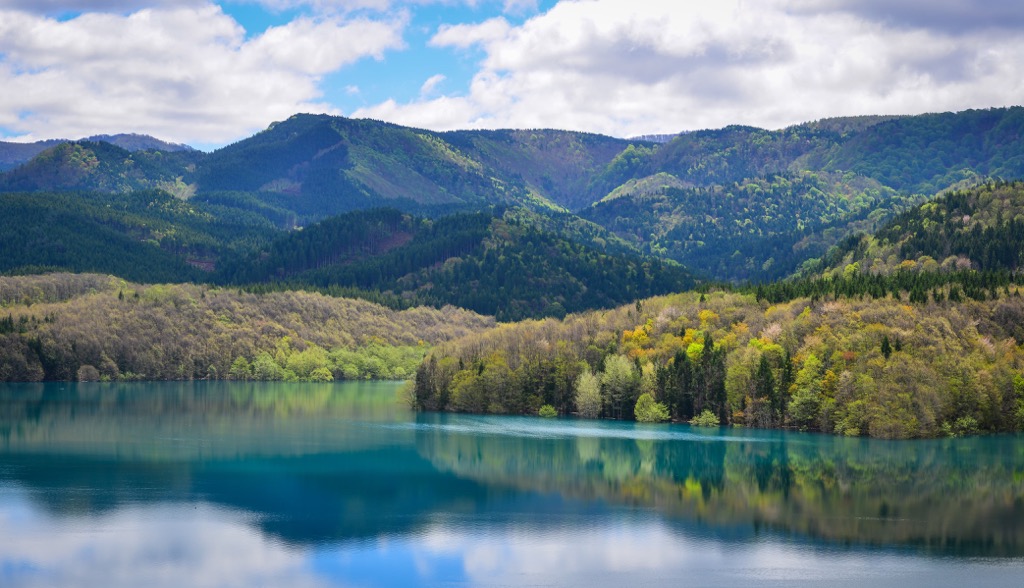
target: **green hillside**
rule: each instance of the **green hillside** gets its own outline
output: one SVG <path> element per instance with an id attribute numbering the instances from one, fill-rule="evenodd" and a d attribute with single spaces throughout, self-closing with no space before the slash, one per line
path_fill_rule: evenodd
<path id="1" fill-rule="evenodd" d="M 881 122 L 860 133 L 851 133 L 835 146 L 816 153 L 802 164 L 812 168 L 849 171 L 875 179 L 884 185 L 901 191 L 933 194 L 963 180 L 972 180 L 980 176 L 1010 180 L 1024 177 L 1024 107 L 1018 107 L 934 114 L 906 117 Z"/>
<path id="2" fill-rule="evenodd" d="M 678 261 L 716 279 L 765 281 L 788 276 L 805 260 L 819 256 L 840 239 L 856 231 L 869 231 L 897 212 L 955 184 L 991 177 L 1024 178 L 1024 109 L 1017 107 L 908 117 L 863 117 L 825 120 L 776 131 L 739 127 L 683 134 L 659 148 L 629 148 L 592 181 L 609 195 L 579 214 L 606 227 L 643 249 Z"/>
<path id="3" fill-rule="evenodd" d="M 988 271 L 1019 271 L 1024 261 L 1024 181 L 991 182 L 968 189 L 953 191 L 896 216 L 872 235 L 858 235 L 845 240 L 818 263 L 808 264 L 808 269 L 833 274 L 845 271 L 887 275 L 897 271 L 953 271 L 973 269 Z"/>
<path id="4" fill-rule="evenodd" d="M 283 237 L 250 259 L 222 267 L 224 278 L 236 283 L 280 282 L 279 287 L 310 287 L 346 293 L 378 292 L 407 304 L 453 304 L 506 320 L 540 316 L 563 316 L 567 312 L 612 306 L 643 296 L 692 288 L 695 282 L 688 272 L 677 264 L 643 256 L 599 227 L 568 215 L 550 217 L 517 208 L 502 212 L 463 213 L 432 220 L 410 216 L 395 210 L 358 212 L 332 218 Z"/>
<path id="5" fill-rule="evenodd" d="M 628 180 L 665 172 L 695 186 L 725 185 L 746 179 L 786 172 L 811 171 L 849 171 L 875 180 L 888 187 L 907 192 L 934 193 L 964 179 L 979 176 L 1014 178 L 1024 176 L 1024 150 L 1020 147 L 1024 127 L 1024 107 L 1017 107 L 895 117 L 862 117 L 831 119 L 802 124 L 775 131 L 737 126 L 682 134 L 664 145 L 641 150 L 627 162 L 617 161 L 600 178 L 608 192 Z"/>
<path id="6" fill-rule="evenodd" d="M 1024 182 L 995 181 L 947 193 L 897 215 L 872 234 L 858 233 L 844 239 L 821 257 L 805 262 L 798 277 L 752 287 L 758 299 L 776 303 L 806 297 L 816 299 L 904 299 L 915 304 L 998 300 L 1017 295 L 1014 286 L 1024 283 L 1021 266 L 1024 255 Z M 996 321 L 1020 343 L 1024 343 L 1024 316 L 1001 306 Z"/>
<path id="7" fill-rule="evenodd" d="M 84 142 L 104 142 L 109 143 L 132 152 L 145 150 L 171 152 L 180 151 L 192 151 L 192 148 L 186 145 L 171 143 L 147 135 L 133 134 L 122 134 L 108 135 L 93 135 L 80 140 Z M 0 141 L 0 172 L 8 171 L 28 162 L 44 151 L 67 141 L 56 139 L 51 139 L 29 143 L 21 143 Z"/>
<path id="8" fill-rule="evenodd" d="M 271 238 L 275 231 L 271 223 L 260 215 L 196 201 L 185 202 L 162 191 L 149 190 L 114 194 L 102 192 L 45 192 L 0 194 L 0 248 L 4 253 L 0 258 L 0 272 L 32 273 L 57 269 L 66 271 L 111 273 L 129 279 L 150 282 L 173 281 L 201 281 L 209 275 L 197 268 L 211 269 L 222 256 L 248 250 Z"/>
<path id="9" fill-rule="evenodd" d="M 17 167 L 29 161 L 37 155 L 48 148 L 58 145 L 62 141 L 56 140 L 50 140 L 31 143 L 23 143 L 0 141 L 0 172 L 8 171 Z"/>
<path id="10" fill-rule="evenodd" d="M 892 213 L 894 208 L 915 202 L 919 198 L 905 197 L 870 180 L 836 174 L 804 172 L 799 174 L 781 174 L 708 188 L 683 188 L 667 185 L 652 193 L 637 191 L 603 201 L 582 212 L 581 216 L 605 227 L 651 253 L 676 260 L 706 276 L 734 280 L 760 280 L 787 276 L 807 258 L 822 255 L 844 229 L 856 223 L 869 224 Z"/>
<path id="11" fill-rule="evenodd" d="M 43 151 L 23 165 L 0 175 L 0 191 L 98 191 L 116 193 L 150 189 L 160 189 L 183 198 L 191 196 L 196 189 L 187 182 L 189 171 L 203 154 L 193 151 L 137 151 L 133 152 L 103 141 L 93 142 L 62 143 Z"/>
<path id="12" fill-rule="evenodd" d="M 594 170 L 600 168 L 628 144 L 624 141 L 596 135 L 555 131 L 484 131 L 437 133 L 375 121 L 318 115 L 296 115 L 250 138 L 211 153 L 197 169 L 200 191 L 230 190 L 256 192 L 267 202 L 288 207 L 304 218 L 314 219 L 356 209 L 387 205 L 413 211 L 478 208 L 492 204 L 519 204 L 534 207 L 572 207 L 588 198 L 582 191 Z"/>
<path id="13" fill-rule="evenodd" d="M 441 134 L 442 138 L 462 151 L 473 154 L 474 158 L 513 181 L 520 179 L 530 193 L 569 211 L 579 210 L 605 195 L 592 186 L 594 176 L 605 168 L 627 148 L 635 143 L 649 147 L 653 145 L 642 141 L 629 142 L 595 134 L 549 130 L 502 130 L 498 131 L 458 131 Z"/>
<path id="14" fill-rule="evenodd" d="M 109 276 L 53 274 L 44 276 L 0 277 L 0 381 L 79 380 L 163 380 L 211 378 L 255 379 L 259 380 L 405 378 L 430 346 L 494 326 L 493 319 L 455 308 L 418 308 L 396 311 L 366 301 L 336 298 L 305 292 L 280 292 L 258 295 L 198 285 L 140 285 Z"/>
<path id="15" fill-rule="evenodd" d="M 452 304 L 508 320 L 534 316 L 563 316 L 566 312 L 613 306 L 636 298 L 690 288 L 696 283 L 687 271 L 673 262 L 645 256 L 599 226 L 568 214 L 540 214 L 521 209 L 462 213 L 429 220 L 393 209 L 352 212 L 293 231 L 278 230 L 265 214 L 276 211 L 255 205 L 245 210 L 245 195 L 223 193 L 183 201 L 161 191 L 136 191 L 117 194 L 102 192 L 45 192 L 0 194 L 0 242 L 5 254 L 0 261 L 0 273 L 36 273 L 44 271 L 102 272 L 144 282 L 199 282 L 240 285 L 257 290 L 303 288 L 361 297 L 399 307 Z"/>

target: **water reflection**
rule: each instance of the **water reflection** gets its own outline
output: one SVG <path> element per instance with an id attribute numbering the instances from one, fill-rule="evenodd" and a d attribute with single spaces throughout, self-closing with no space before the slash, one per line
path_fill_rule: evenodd
<path id="1" fill-rule="evenodd" d="M 678 586 L 683 578 L 688 586 L 921 586 L 954 585 L 1019 586 L 1020 568 L 993 560 L 922 559 L 894 553 L 825 548 L 784 541 L 729 544 L 687 534 L 651 517 L 627 517 L 614 524 L 598 516 L 598 527 L 565 525 L 538 530 L 529 525 L 489 525 L 483 528 L 438 521 L 417 534 L 298 548 L 251 530 L 252 514 L 205 504 L 166 503 L 148 506 L 130 505 L 111 513 L 71 518 L 36 516 L 24 495 L 0 489 L 0 581 L 6 587 L 50 586 L 157 587 L 198 586 L 515 586 Z"/>
<path id="2" fill-rule="evenodd" d="M 895 584 L 905 568 L 939 580 L 979 573 L 996 584 L 1021 572 L 1024 553 L 1024 442 L 1018 437 L 897 443 L 743 430 L 703 431 L 677 426 L 410 413 L 396 401 L 400 384 L 366 383 L 353 385 L 172 383 L 8 386 L 0 390 L 0 585 L 93 585 L 88 573 L 114 569 L 130 585 L 156 585 L 172 576 L 174 585 L 326 584 L 399 585 L 442 583 L 492 584 L 621 585 L 641 577 L 651 585 L 689 573 L 698 585 L 828 580 Z M 197 578 L 157 573 L 187 563 Z"/>
<path id="3" fill-rule="evenodd" d="M 482 417 L 478 432 L 466 431 L 464 419 L 449 415 L 420 415 L 416 446 L 437 468 L 463 477 L 535 491 L 554 492 L 584 500 L 602 500 L 656 508 L 661 513 L 719 528 L 769 529 L 832 542 L 912 545 L 931 552 L 952 554 L 1018 556 L 1024 554 L 1024 438 L 998 437 L 901 443 L 758 431 L 747 431 L 701 437 L 688 428 L 654 427 L 622 423 L 566 424 L 559 437 L 519 432 L 534 426 L 534 419 L 499 419 Z"/>

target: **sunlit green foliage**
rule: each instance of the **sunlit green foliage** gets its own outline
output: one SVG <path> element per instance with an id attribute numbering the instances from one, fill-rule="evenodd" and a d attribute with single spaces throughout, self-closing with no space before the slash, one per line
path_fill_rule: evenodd
<path id="1" fill-rule="evenodd" d="M 665 405 L 657 401 L 648 393 L 642 393 L 638 399 L 634 408 L 635 419 L 639 422 L 648 423 L 655 423 L 667 421 L 671 418 Z"/>
<path id="2" fill-rule="evenodd" d="M 110 277 L 57 275 L 0 278 L 0 381 L 76 380 L 83 365 L 96 370 L 101 380 L 230 378 L 237 380 L 324 380 L 324 369 L 335 379 L 410 379 L 429 346 L 494 325 L 494 320 L 451 307 L 395 311 L 365 301 L 332 298 L 303 291 L 257 295 L 193 285 L 138 285 Z"/>
<path id="3" fill-rule="evenodd" d="M 689 424 L 700 427 L 717 427 L 721 425 L 718 416 L 709 410 L 704 410 L 703 412 L 689 420 Z"/>
<path id="4" fill-rule="evenodd" d="M 587 417 L 636 418 L 632 410 L 643 392 L 665 405 L 673 421 L 688 421 L 708 410 L 722 424 L 789 428 L 889 438 L 906 438 L 1021 430 L 1024 401 L 1024 352 L 1013 339 L 1016 325 L 1001 318 L 1024 312 L 1024 300 L 1016 286 L 996 300 L 908 304 L 905 291 L 900 298 L 811 300 L 804 297 L 773 305 L 752 296 L 725 292 L 693 293 L 650 299 L 611 310 L 567 316 L 564 320 L 525 321 L 436 346 L 417 371 L 418 407 L 436 410 L 471 410 L 451 402 L 457 384 L 489 399 L 472 405 L 484 413 L 497 406 L 504 412 L 533 415 L 545 403 Z M 482 377 L 493 369 L 501 369 L 501 387 L 489 390 Z M 558 372 L 557 366 L 584 363 L 586 369 Z M 890 340 L 889 358 L 882 351 L 882 341 Z M 557 390 L 567 388 L 572 392 L 559 397 Z"/>
<path id="5" fill-rule="evenodd" d="M 587 367 L 578 377 L 575 384 L 575 403 L 580 417 L 593 419 L 598 417 L 601 412 L 601 402 L 600 383 L 597 377 Z"/>

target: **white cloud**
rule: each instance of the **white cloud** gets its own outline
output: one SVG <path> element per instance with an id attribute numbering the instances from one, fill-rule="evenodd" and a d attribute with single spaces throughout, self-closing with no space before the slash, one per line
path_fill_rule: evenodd
<path id="1" fill-rule="evenodd" d="M 426 80 L 422 85 L 420 89 L 420 96 L 426 96 L 431 94 L 438 88 L 436 87 L 447 79 L 445 75 L 441 74 L 435 74 Z"/>
<path id="2" fill-rule="evenodd" d="M 244 29 L 214 5 L 171 9 L 144 9 L 129 15 L 88 13 L 64 22 L 24 12 L 0 12 L 0 98 L 0 126 L 29 138 L 70 137 L 125 131 L 149 133 L 168 140 L 195 143 L 216 143 L 232 140 L 300 111 L 333 112 L 333 107 L 320 103 L 319 78 L 361 58 L 380 58 L 386 51 L 404 46 L 401 35 L 406 23 L 404 16 L 392 20 L 300 18 L 247 41 Z"/>
<path id="3" fill-rule="evenodd" d="M 506 13 L 519 14 L 523 14 L 535 11 L 538 9 L 538 0 L 504 0 L 503 3 L 504 10 Z"/>
<path id="4" fill-rule="evenodd" d="M 497 17 L 478 24 L 442 25 L 437 33 L 432 38 L 428 44 L 435 47 L 453 47 L 461 49 L 465 49 L 477 44 L 488 44 L 507 38 L 512 28 L 508 21 L 501 17 Z"/>
<path id="5" fill-rule="evenodd" d="M 538 6 L 537 0 L 227 0 L 235 2 L 259 4 L 275 11 L 298 8 L 310 8 L 319 12 L 347 12 L 365 9 L 381 11 L 393 9 L 399 7 L 410 7 L 428 5 L 464 5 L 474 8 L 487 4 L 502 4 L 504 12 L 511 14 L 525 14 L 536 11 Z M 118 0 L 107 0 L 112 2 Z"/>
<path id="6" fill-rule="evenodd" d="M 823 559 L 819 548 L 768 539 L 747 542 L 740 538 L 728 541 L 681 532 L 657 521 L 631 520 L 617 528 L 599 527 L 604 531 L 593 533 L 569 532 L 554 526 L 537 529 L 526 525 L 489 536 L 468 535 L 459 529 L 431 528 L 426 530 L 418 547 L 422 567 L 429 570 L 431 561 L 445 557 L 461 557 L 469 585 L 533 586 L 539 584 L 561 586 L 637 585 L 654 586 L 729 586 L 754 584 L 775 586 L 824 585 L 840 577 L 855 585 L 897 586 L 922 573 L 939 579 L 952 570 L 928 568 L 911 557 L 873 554 L 869 559 L 858 553 L 833 552 Z"/>
<path id="7" fill-rule="evenodd" d="M 268 29 L 263 35 L 246 44 L 241 52 L 255 65 L 275 65 L 285 70 L 305 73 L 311 75 L 323 75 L 366 56 L 381 59 L 385 50 L 403 46 L 395 23 L 360 19 L 341 24 L 329 21 L 320 22 L 307 18 L 300 18 L 281 26 Z"/>
<path id="8" fill-rule="evenodd" d="M 190 5 L 198 5 L 203 3 L 207 0 L 0 0 L 0 10 L 9 9 L 42 14 L 52 14 L 70 12 L 103 11 L 121 12 L 126 11 L 135 11 L 146 8 L 159 7 L 180 7 Z"/>
<path id="9" fill-rule="evenodd" d="M 980 29 L 995 30 L 1007 28 L 1018 29 L 1024 25 L 1024 3 L 998 0 L 983 2 L 976 0 L 900 0 L 896 2 L 889 0 L 788 0 L 787 8 L 794 11 L 812 13 L 843 12 L 856 15 L 892 26 L 904 28 L 919 28 L 957 34 L 976 31 Z"/>
<path id="10" fill-rule="evenodd" d="M 486 53 L 467 91 L 459 96 L 424 97 L 407 103 L 387 101 L 354 114 L 439 129 L 474 127 L 555 127 L 594 131 L 623 136 L 713 127 L 739 123 L 775 128 L 828 116 L 887 113 L 894 114 L 1018 104 L 1024 94 L 1024 30 L 979 28 L 950 34 L 945 27 L 907 26 L 876 17 L 878 2 L 866 2 L 813 0 L 721 1 L 681 5 L 653 0 L 564 0 L 549 11 L 514 27 L 501 18 L 474 25 L 441 26 L 430 44 L 460 49 L 476 45 Z"/>

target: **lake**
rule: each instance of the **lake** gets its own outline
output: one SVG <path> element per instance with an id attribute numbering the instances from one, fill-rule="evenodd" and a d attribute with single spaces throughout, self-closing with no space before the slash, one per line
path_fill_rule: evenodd
<path id="1" fill-rule="evenodd" d="M 767 431 L 559 419 L 412 413 L 400 400 L 402 384 L 386 382 L 316 384 L 173 382 L 88 384 L 61 383 L 0 385 L 0 584 L 4 586 L 706 586 L 1020 586 L 1024 572 L 1024 436 L 907 442 L 892 442 Z"/>

